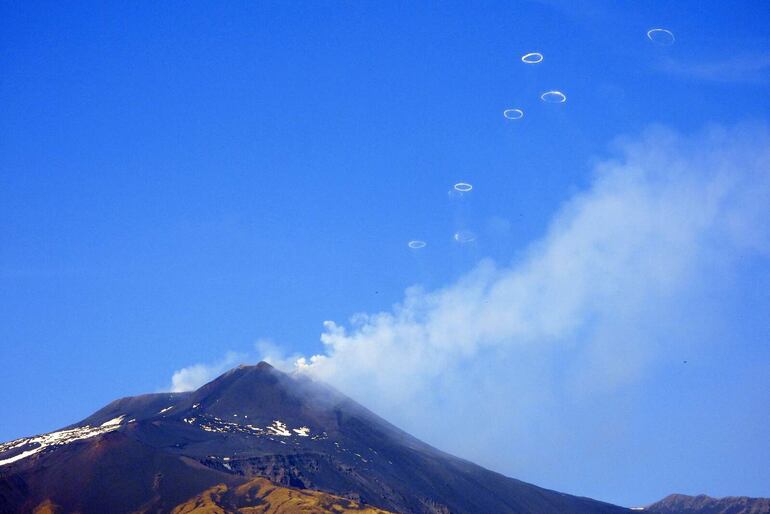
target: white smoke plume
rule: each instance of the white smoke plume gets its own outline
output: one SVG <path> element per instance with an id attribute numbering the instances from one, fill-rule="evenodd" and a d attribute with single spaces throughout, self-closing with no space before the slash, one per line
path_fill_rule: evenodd
<path id="1" fill-rule="evenodd" d="M 437 291 L 409 288 L 403 301 L 387 312 L 354 315 L 347 327 L 327 320 L 322 337 L 324 352 L 296 362 L 298 368 L 330 383 L 398 425 L 437 446 L 503 472 L 549 486 L 575 490 L 576 476 L 589 477 L 577 492 L 612 499 L 613 471 L 623 466 L 635 407 L 629 399 L 640 393 L 634 387 L 660 363 L 680 360 L 712 343 L 710 333 L 725 306 L 720 294 L 740 271 L 743 260 L 770 253 L 770 136 L 766 126 L 748 125 L 730 129 L 712 128 L 689 138 L 657 126 L 639 137 L 616 142 L 617 157 L 596 166 L 589 188 L 573 197 L 557 212 L 546 234 L 510 265 L 500 267 L 484 261 L 457 282 Z"/>
<path id="2" fill-rule="evenodd" d="M 484 261 L 454 284 L 429 292 L 417 286 L 407 289 L 404 300 L 387 312 L 354 315 L 347 327 L 328 320 L 324 325 L 322 353 L 295 361 L 297 369 L 327 381 L 392 422 L 437 446 L 503 472 L 552 487 L 576 486 L 576 476 L 587 476 L 580 492 L 610 499 L 614 476 L 626 455 L 635 388 L 659 363 L 681 358 L 702 345 L 714 344 L 709 335 L 724 306 L 721 291 L 729 290 L 745 259 L 766 258 L 770 250 L 770 135 L 765 125 L 745 125 L 729 129 L 713 127 L 693 136 L 684 136 L 660 127 L 649 129 L 639 138 L 618 140 L 615 157 L 596 165 L 589 187 L 560 207 L 545 235 L 506 267 Z"/>
<path id="3" fill-rule="evenodd" d="M 639 141 L 619 141 L 620 158 L 597 165 L 592 187 L 571 199 L 556 215 L 546 236 L 532 245 L 525 257 L 502 269 L 486 261 L 456 283 L 437 291 L 428 292 L 416 287 L 407 290 L 405 299 L 390 312 L 354 315 L 349 330 L 329 320 L 321 337 L 326 352 L 298 363 L 300 367 L 347 390 L 372 396 L 377 401 L 398 403 L 434 393 L 437 380 L 480 355 L 494 359 L 505 358 L 532 347 L 572 352 L 575 365 L 566 370 L 581 388 L 604 388 L 633 380 L 655 354 L 657 326 L 665 322 L 669 312 L 703 280 L 747 253 L 769 251 L 767 210 L 770 205 L 770 141 L 766 128 L 754 126 L 731 130 L 715 129 L 688 139 L 661 128 L 651 129 Z"/>
<path id="4" fill-rule="evenodd" d="M 174 372 L 172 376 L 170 392 L 182 392 L 194 390 L 218 376 L 239 363 L 246 356 L 235 352 L 228 352 L 222 360 L 212 364 L 203 364 L 201 363 L 185 367 Z"/>

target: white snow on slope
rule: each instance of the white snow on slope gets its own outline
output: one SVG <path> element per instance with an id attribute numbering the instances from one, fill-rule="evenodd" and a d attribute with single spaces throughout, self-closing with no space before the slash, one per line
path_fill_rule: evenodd
<path id="1" fill-rule="evenodd" d="M 275 420 L 269 425 L 263 428 L 250 424 L 241 423 L 226 421 L 214 416 L 203 415 L 195 417 L 184 418 L 184 422 L 205 431 L 227 434 L 233 434 L 237 433 L 254 436 L 309 437 L 313 440 L 321 440 L 329 437 L 325 432 L 311 436 L 311 428 L 307 426 L 301 426 L 297 428 L 291 428 L 283 421 L 279 420 Z"/>
<path id="2" fill-rule="evenodd" d="M 0 455 L 16 450 L 32 446 L 31 448 L 25 449 L 20 453 L 0 460 L 0 466 L 13 463 L 40 452 L 48 448 L 64 445 L 80 440 L 86 439 L 110 432 L 118 429 L 124 416 L 119 416 L 97 427 L 87 426 L 54 432 L 28 438 L 23 438 L 0 444 Z"/>
<path id="3" fill-rule="evenodd" d="M 105 422 L 100 425 L 102 427 L 106 427 L 120 425 L 124 419 L 125 415 L 122 415 Z"/>
<path id="4" fill-rule="evenodd" d="M 265 428 L 269 431 L 274 435 L 277 435 L 287 437 L 289 437 L 293 434 L 288 430 L 287 425 L 283 422 L 279 420 L 275 420 L 272 424 Z"/>
<path id="5" fill-rule="evenodd" d="M 43 449 L 42 447 L 26 451 L 8 459 L 0 460 L 0 466 L 12 463 L 25 458 L 36 453 L 37 453 Z"/>
<path id="6" fill-rule="evenodd" d="M 23 438 L 0 444 L 0 456 L 12 452 L 16 454 L 0 460 L 0 466 L 7 465 L 43 451 L 47 448 L 63 445 L 79 440 L 86 439 L 118 429 L 125 421 L 125 415 L 120 415 L 94 427 L 88 425 L 74 429 L 64 430 L 28 438 Z M 185 418 L 184 422 L 191 425 L 196 425 L 203 431 L 225 433 L 244 433 L 256 436 L 270 435 L 284 437 L 310 437 L 311 428 L 304 426 L 290 429 L 285 422 L 276 419 L 264 429 L 253 425 L 243 425 L 205 416 Z M 325 432 L 311 436 L 311 440 L 319 440 L 328 438 Z M 160 413 L 166 412 L 174 406 L 170 406 L 160 411 Z M 131 418 L 128 423 L 136 421 Z"/>

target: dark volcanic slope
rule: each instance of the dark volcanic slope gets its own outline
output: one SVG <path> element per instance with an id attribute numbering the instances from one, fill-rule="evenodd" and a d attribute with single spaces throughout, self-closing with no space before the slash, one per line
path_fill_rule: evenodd
<path id="1" fill-rule="evenodd" d="M 647 507 L 643 511 L 658 514 L 770 514 L 770 498 L 729 497 L 721 498 L 714 498 L 704 495 L 692 496 L 677 494 L 672 494 L 660 501 Z"/>
<path id="2" fill-rule="evenodd" d="M 95 512 L 164 512 L 215 485 L 239 486 L 254 477 L 265 477 L 277 483 L 297 488 L 314 489 L 350 498 L 391 511 L 417 513 L 616 513 L 629 511 L 609 504 L 547 490 L 503 476 L 439 451 L 401 431 L 338 392 L 305 378 L 285 375 L 263 362 L 255 366 L 239 366 L 191 393 L 146 395 L 114 401 L 88 418 L 61 431 L 0 445 L 0 512 L 30 509 L 48 499 L 68 511 Z"/>

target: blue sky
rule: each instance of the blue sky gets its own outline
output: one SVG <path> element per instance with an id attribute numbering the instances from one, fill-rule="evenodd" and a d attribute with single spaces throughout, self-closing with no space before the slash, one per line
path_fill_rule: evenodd
<path id="1" fill-rule="evenodd" d="M 574 225 L 578 203 L 602 197 L 597 165 L 625 170 L 682 162 L 687 169 L 671 183 L 655 174 L 634 183 L 664 196 L 704 172 L 703 184 L 719 184 L 718 161 L 738 166 L 738 177 L 759 184 L 726 196 L 746 209 L 715 206 L 714 211 L 745 222 L 751 240 L 765 241 L 770 231 L 759 215 L 768 175 L 763 145 L 770 111 L 770 14 L 764 1 L 715 5 L 693 2 L 596 2 L 578 11 L 565 2 L 403 3 L 348 2 L 121 5 L 3 2 L 0 6 L 0 211 L 0 440 L 48 431 L 78 420 L 113 398 L 167 388 L 174 372 L 195 363 L 220 363 L 228 351 L 258 359 L 255 342 L 267 339 L 285 355 L 320 355 L 335 347 L 320 341 L 326 319 L 344 325 L 355 312 L 390 312 L 411 285 L 439 292 L 467 281 L 482 260 L 494 263 L 503 278 L 537 265 L 562 238 L 554 224 Z M 388 388 L 372 388 L 361 400 L 430 442 L 526 481 L 630 505 L 651 501 L 670 492 L 770 495 L 768 431 L 770 305 L 767 251 L 725 239 L 722 224 L 684 217 L 674 201 L 668 225 L 697 236 L 697 252 L 667 246 L 666 260 L 698 271 L 640 297 L 625 323 L 595 326 L 596 334 L 629 334 L 622 354 L 600 354 L 632 378 L 603 380 L 576 400 L 560 396 L 568 369 L 576 348 L 596 348 L 580 328 L 553 335 L 545 324 L 528 336 L 578 341 L 573 345 L 551 346 L 532 361 L 549 368 L 548 375 L 518 370 L 522 416 L 504 416 L 476 440 L 449 437 L 418 415 L 398 417 L 397 402 L 410 401 L 419 387 L 389 397 Z M 457 377 L 474 368 L 493 385 L 507 383 L 505 369 L 535 349 L 483 344 L 457 353 L 442 372 L 414 382 L 452 397 L 470 386 Z M 654 331 L 637 330 L 662 315 L 639 310 L 649 299 L 675 313 Z M 677 36 L 672 46 L 655 46 L 644 34 L 652 27 L 666 27 Z M 555 88 L 569 98 L 564 105 L 544 105 L 537 96 Z M 456 403 L 433 398 L 430 413 L 467 407 L 470 397 Z M 610 321 L 626 317 L 580 308 L 570 314 Z M 459 199 L 447 194 L 458 180 L 474 184 L 473 192 Z M 353 379 L 336 367 L 325 377 L 345 390 Z M 461 414 L 450 412 L 453 434 L 470 434 Z M 478 235 L 472 244 L 458 245 L 451 236 L 464 228 Z M 605 227 L 587 221 L 577 233 L 589 241 Z M 534 50 L 545 54 L 542 64 L 524 65 L 519 57 Z M 506 429 L 539 451 L 528 452 L 503 436 Z M 525 111 L 523 120 L 505 121 L 501 111 L 514 107 Z M 377 362 L 385 372 L 402 358 L 397 354 Z M 694 186 L 691 210 L 709 193 Z M 429 242 L 417 253 L 405 245 L 412 238 Z M 654 238 L 632 242 L 647 250 L 660 247 Z M 726 128 L 727 136 L 708 136 L 714 125 Z M 485 406 L 513 412 L 496 398 Z M 347 356 L 338 362 L 369 368 Z M 607 370 L 586 366 L 592 378 Z M 668 147 L 668 132 L 683 135 Z M 659 161 L 646 156 L 665 146 Z M 641 158 L 625 145 L 641 147 Z"/>

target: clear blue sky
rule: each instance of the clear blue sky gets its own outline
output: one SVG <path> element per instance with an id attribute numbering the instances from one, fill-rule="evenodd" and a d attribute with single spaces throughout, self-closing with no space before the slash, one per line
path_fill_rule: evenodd
<path id="1" fill-rule="evenodd" d="M 767 120 L 770 115 L 770 5 L 757 2 L 596 2 L 578 10 L 557 2 L 176 2 L 110 3 L 3 1 L 0 10 L 0 440 L 49 431 L 81 418 L 114 398 L 166 388 L 172 372 L 191 363 L 216 361 L 228 350 L 249 352 L 257 338 L 268 338 L 296 353 L 318 353 L 322 322 L 390 308 L 413 283 L 432 289 L 452 282 L 486 257 L 505 264 L 543 234 L 561 204 L 588 184 L 593 163 L 605 157 L 616 136 L 637 134 L 654 122 L 688 134 L 709 125 Z M 705 402 L 678 406 L 684 435 L 720 441 L 735 455 L 767 455 L 768 383 L 759 378 L 741 387 L 741 362 L 769 364 L 770 266 L 762 259 L 748 263 L 731 291 L 730 335 L 739 350 L 709 355 L 713 366 L 700 373 L 698 391 L 746 390 L 747 432 L 732 438 L 729 425 L 714 427 L 710 435 L 694 430 Z M 614 495 L 587 487 L 586 471 L 575 467 L 576 481 L 518 476 L 617 501 L 652 500 L 664 487 L 653 475 L 616 484 Z M 711 494 L 770 494 L 768 473 L 744 473 L 732 483 L 714 473 L 710 482 L 688 482 L 693 462 L 672 458 L 664 476 L 683 488 L 716 482 L 725 486 Z M 460 216 L 480 233 L 497 222 L 506 228 L 467 247 L 452 243 L 459 216 L 446 193 L 458 180 L 473 183 L 475 196 Z M 631 450 L 663 461 L 671 449 L 648 438 Z M 675 45 L 654 46 L 644 34 L 657 25 L 674 31 Z M 537 96 L 550 88 L 565 91 L 569 101 L 561 106 L 544 105 Z M 636 400 L 653 405 L 666 398 L 667 386 L 658 385 Z M 535 67 L 521 64 L 520 55 L 539 50 L 546 59 Z M 507 123 L 501 112 L 510 106 L 525 110 L 525 119 Z M 734 396 L 715 394 L 708 409 L 734 403 Z M 420 255 L 406 248 L 410 238 L 429 241 Z M 735 380 L 722 384 L 723 373 L 735 373 Z"/>

